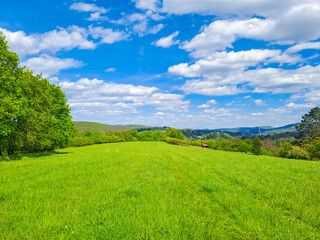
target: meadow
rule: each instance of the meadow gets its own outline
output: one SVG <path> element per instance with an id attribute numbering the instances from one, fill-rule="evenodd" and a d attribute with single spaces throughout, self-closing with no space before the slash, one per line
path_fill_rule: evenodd
<path id="1" fill-rule="evenodd" d="M 171 145 L 161 142 L 126 142 L 95 145 L 82 147 L 61 149 L 52 154 L 28 155 L 19 160 L 0 162 L 0 239 L 320 239 L 320 162 L 304 161 L 278 158 Z"/>

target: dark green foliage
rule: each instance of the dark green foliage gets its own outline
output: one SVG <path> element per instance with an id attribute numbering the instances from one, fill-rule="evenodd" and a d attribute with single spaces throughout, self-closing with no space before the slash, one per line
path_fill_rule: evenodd
<path id="1" fill-rule="evenodd" d="M 256 135 L 253 141 L 253 148 L 252 153 L 255 155 L 262 155 L 262 142 L 257 135 Z"/>
<path id="2" fill-rule="evenodd" d="M 250 153 L 252 153 L 253 149 L 253 144 L 252 140 L 248 139 L 244 140 L 240 145 L 239 148 L 239 152 Z"/>
<path id="3" fill-rule="evenodd" d="M 176 129 L 174 128 L 170 128 L 170 127 L 166 129 L 166 136 L 168 137 L 180 139 L 184 140 L 185 138 L 185 137 L 181 130 Z"/>
<path id="4" fill-rule="evenodd" d="M 297 126 L 296 127 L 299 133 L 297 140 L 298 145 L 305 145 L 320 136 L 320 109 L 317 107 L 310 109 L 309 113 L 303 115 L 302 117 L 301 124 Z"/>
<path id="5" fill-rule="evenodd" d="M 312 159 L 316 160 L 320 160 L 320 137 L 317 138 L 308 145 L 307 149 L 309 153 L 310 154 Z"/>
<path id="6" fill-rule="evenodd" d="M 16 54 L 9 51 L 4 37 L 0 32 L 0 155 L 6 155 L 30 152 L 50 151 L 56 148 L 61 148 L 66 146 L 69 140 L 74 134 L 74 125 L 71 120 L 70 109 L 66 102 L 65 94 L 61 91 L 60 87 L 51 84 L 40 75 L 34 76 L 31 71 L 26 68 L 17 66 L 19 60 Z"/>
<path id="7" fill-rule="evenodd" d="M 293 147 L 291 143 L 285 143 L 281 146 L 280 147 L 278 153 L 279 156 L 282 157 L 286 157 L 288 156 L 290 151 L 292 151 Z"/>

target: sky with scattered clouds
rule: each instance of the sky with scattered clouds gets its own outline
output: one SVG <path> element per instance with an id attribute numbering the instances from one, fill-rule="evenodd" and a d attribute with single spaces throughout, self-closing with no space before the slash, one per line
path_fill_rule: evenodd
<path id="1" fill-rule="evenodd" d="M 64 0 L 0 1 L 0 30 L 5 34 L 10 50 L 16 52 L 20 58 L 20 65 L 29 67 L 35 74 L 42 73 L 50 82 L 61 86 L 65 92 L 72 110 L 72 115 L 76 121 L 91 121 L 112 124 L 142 124 L 152 126 L 171 126 L 181 128 L 211 128 L 255 126 L 278 126 L 299 122 L 303 113 L 320 104 L 320 0 L 288 0 L 284 1 L 272 0 L 239 0 L 235 1 L 215 0 L 90 0 L 82 1 Z"/>

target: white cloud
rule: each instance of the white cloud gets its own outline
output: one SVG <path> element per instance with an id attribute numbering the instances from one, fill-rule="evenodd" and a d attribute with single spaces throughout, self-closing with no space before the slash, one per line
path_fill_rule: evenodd
<path id="1" fill-rule="evenodd" d="M 106 82 L 102 80 L 83 78 L 75 82 L 61 81 L 59 83 L 68 96 L 69 102 L 74 112 L 75 111 L 80 111 L 83 113 L 89 113 L 101 111 L 101 114 L 121 114 L 127 112 L 134 113 L 138 113 L 138 107 L 147 106 L 152 106 L 161 111 L 185 112 L 188 111 L 189 101 L 183 101 L 184 96 L 179 94 L 163 93 L 154 87 L 136 86 L 129 84 L 119 84 L 111 82 Z M 118 109 L 118 113 L 114 111 Z"/>
<path id="2" fill-rule="evenodd" d="M 258 106 L 266 106 L 266 101 L 265 101 L 261 99 L 258 99 L 253 102 Z"/>
<path id="3" fill-rule="evenodd" d="M 162 0 L 162 6 L 161 11 L 176 14 L 183 14 L 192 13 L 220 15 L 220 16 L 229 15 L 251 16 L 255 14 L 260 15 L 275 15 L 281 13 L 285 10 L 290 8 L 299 1 L 293 0 L 288 0 L 284 2 L 280 2 L 276 0 L 262 0 L 258 1 L 244 0 L 239 0 L 236 2 L 232 1 L 216 0 L 198 0 L 196 3 L 192 0 Z M 316 2 L 315 0 L 310 2 Z"/>
<path id="4" fill-rule="evenodd" d="M 272 50 L 266 49 L 262 50 L 258 49 L 253 49 L 246 51 L 232 52 L 216 52 L 209 54 L 208 53 L 199 60 L 197 60 L 194 64 L 188 65 L 187 63 L 183 63 L 169 67 L 168 71 L 171 73 L 188 77 L 206 77 L 212 74 L 221 74 L 233 72 L 234 73 L 238 73 L 242 72 L 246 69 L 251 66 L 255 66 L 260 63 L 265 62 L 275 62 L 282 55 L 280 50 Z M 292 58 L 282 58 L 283 61 L 287 60 L 292 63 Z"/>
<path id="5" fill-rule="evenodd" d="M 116 70 L 116 68 L 108 68 L 104 71 L 107 72 L 115 72 Z"/>
<path id="6" fill-rule="evenodd" d="M 155 34 L 157 33 L 164 28 L 164 25 L 160 23 L 155 25 L 151 25 L 149 22 L 162 20 L 164 17 L 158 14 L 151 11 L 147 11 L 143 13 L 141 13 L 125 14 L 123 17 L 117 20 L 110 20 L 110 22 L 115 24 L 127 26 L 125 27 L 131 30 L 134 34 L 138 34 L 139 37 L 143 36 L 147 34 Z"/>
<path id="7" fill-rule="evenodd" d="M 234 95 L 246 92 L 246 90 L 238 88 L 234 85 L 220 85 L 212 81 L 192 80 L 188 80 L 184 85 L 179 88 L 187 94 L 191 94 L 193 93 L 202 95 L 213 96 L 217 96 Z"/>
<path id="8" fill-rule="evenodd" d="M 194 93 L 211 96 L 232 95 L 251 91 L 257 93 L 291 93 L 298 92 L 304 89 L 318 88 L 320 76 L 320 65 L 314 67 L 308 65 L 297 69 L 287 70 L 279 68 L 272 68 L 248 70 L 243 72 L 238 72 L 235 76 L 235 72 L 231 72 L 224 74 L 213 74 L 202 80 L 198 79 L 188 80 L 180 89 L 184 91 L 188 94 Z"/>
<path id="9" fill-rule="evenodd" d="M 309 103 L 297 104 L 292 102 L 288 104 L 287 103 L 286 107 L 291 108 L 300 109 L 311 108 L 315 107 L 315 104 Z"/>
<path id="10" fill-rule="evenodd" d="M 108 21 L 109 19 L 109 18 L 105 16 L 101 16 L 101 13 L 99 12 L 93 12 L 95 13 L 91 13 L 89 18 L 86 19 L 89 21 Z"/>
<path id="11" fill-rule="evenodd" d="M 157 6 L 156 6 L 158 2 L 158 0 L 132 0 L 137 3 L 135 4 L 136 8 L 142 9 L 146 10 L 147 9 L 154 11 L 155 11 Z"/>
<path id="12" fill-rule="evenodd" d="M 22 58 L 26 55 L 38 54 L 40 52 L 55 52 L 64 49 L 69 50 L 74 48 L 85 49 L 94 49 L 97 45 L 91 41 L 87 40 L 88 34 L 86 29 L 75 26 L 71 26 L 66 29 L 61 28 L 41 34 L 32 34 L 28 35 L 22 31 L 12 32 L 5 29 L 1 28 L 0 29 L 5 35 L 9 46 L 11 51 L 15 52 Z"/>
<path id="13" fill-rule="evenodd" d="M 309 102 L 320 105 L 319 104 L 320 102 L 320 90 L 319 88 L 315 88 L 307 92 L 295 94 L 293 96 L 292 95 L 290 99 L 294 100 L 298 100 L 302 99 L 308 102 Z"/>
<path id="14" fill-rule="evenodd" d="M 166 37 L 164 37 L 152 43 L 156 46 L 159 47 L 168 48 L 172 46 L 173 45 L 179 44 L 180 41 L 178 40 L 174 40 L 174 39 L 179 33 L 179 31 L 177 31 L 172 34 Z"/>
<path id="15" fill-rule="evenodd" d="M 302 50 L 309 49 L 320 49 L 320 42 L 309 42 L 305 43 L 301 43 L 293 46 L 287 49 L 286 52 L 290 53 L 294 53 L 298 52 Z"/>
<path id="16" fill-rule="evenodd" d="M 101 43 L 112 44 L 112 43 L 124 40 L 127 40 L 129 36 L 128 34 L 122 31 L 114 31 L 114 30 L 110 28 L 96 27 L 89 26 L 89 32 L 91 36 L 95 39 L 101 39 L 100 41 Z"/>
<path id="17" fill-rule="evenodd" d="M 209 104 L 214 104 L 212 105 L 217 104 L 216 100 L 213 99 L 206 102 Z"/>
<path id="18" fill-rule="evenodd" d="M 81 12 L 95 12 L 106 13 L 107 11 L 108 10 L 102 7 L 99 7 L 94 4 L 91 4 L 80 2 L 76 3 L 73 3 L 70 7 L 70 9 L 75 10 Z"/>
<path id="19" fill-rule="evenodd" d="M 213 98 L 212 100 L 208 100 L 206 103 L 206 104 L 199 105 L 196 107 L 201 108 L 208 108 L 212 105 L 218 104 L 217 103 Z"/>
<path id="20" fill-rule="evenodd" d="M 45 78 L 50 77 L 50 76 L 58 74 L 61 70 L 63 70 L 71 68 L 78 68 L 83 66 L 83 62 L 75 60 L 71 58 L 64 59 L 56 58 L 45 54 L 41 55 L 41 56 L 28 59 L 27 61 L 21 63 L 20 65 L 22 66 L 26 66 L 30 69 L 36 74 L 38 74 L 42 73 Z"/>
<path id="21" fill-rule="evenodd" d="M 253 113 L 250 115 L 255 116 L 264 116 L 266 114 L 264 113 Z"/>
<path id="22" fill-rule="evenodd" d="M 211 106 L 208 104 L 201 104 L 203 105 L 199 105 L 196 107 L 201 108 L 209 108 Z"/>
<path id="23" fill-rule="evenodd" d="M 318 39 L 320 36 L 320 29 L 315 26 L 320 25 L 320 4 L 318 5 L 306 5 L 291 11 L 280 17 L 275 19 L 268 19 L 253 18 L 245 20 L 234 19 L 232 20 L 217 20 L 202 28 L 201 32 L 192 39 L 183 43 L 182 48 L 188 51 L 196 51 L 223 50 L 228 47 L 233 48 L 232 43 L 238 39 L 245 38 L 257 40 L 261 40 L 270 41 L 274 43 L 286 43 L 284 44 L 302 42 Z"/>

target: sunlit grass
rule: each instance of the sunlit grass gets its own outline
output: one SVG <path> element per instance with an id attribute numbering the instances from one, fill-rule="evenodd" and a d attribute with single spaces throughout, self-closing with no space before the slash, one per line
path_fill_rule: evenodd
<path id="1" fill-rule="evenodd" d="M 146 142 L 130 143 L 123 143 L 95 145 L 86 147 L 62 149 L 57 151 L 64 154 L 56 154 L 40 157 L 25 157 L 21 160 L 0 162 L 0 239 L 181 239 L 320 239 L 320 163 L 250 155 L 176 146 L 157 142 Z"/>

